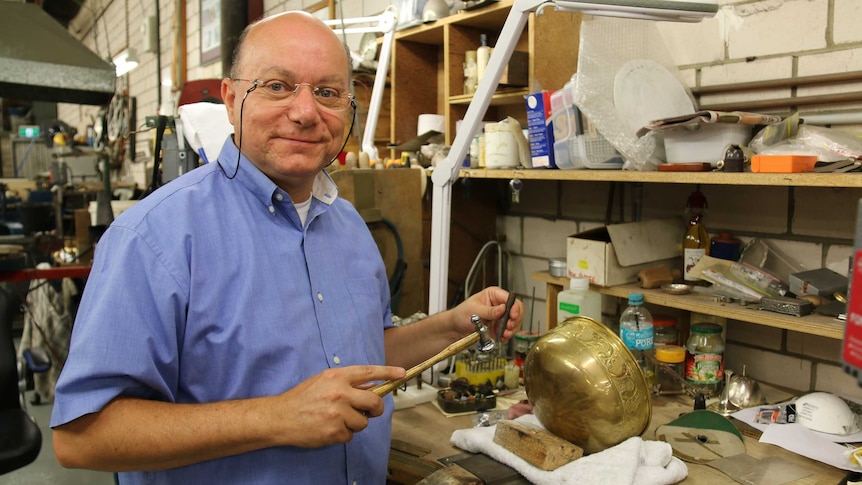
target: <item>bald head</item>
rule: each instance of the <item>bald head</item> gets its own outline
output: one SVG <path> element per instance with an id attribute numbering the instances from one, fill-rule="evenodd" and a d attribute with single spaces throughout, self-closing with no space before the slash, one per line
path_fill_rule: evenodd
<path id="1" fill-rule="evenodd" d="M 243 64 L 246 60 L 248 51 L 247 44 L 253 44 L 258 41 L 257 37 L 265 38 L 271 35 L 293 35 L 297 28 L 319 29 L 328 33 L 333 41 L 339 45 L 339 49 L 345 58 L 345 66 L 348 79 L 352 78 L 352 61 L 349 49 L 337 36 L 330 27 L 325 24 L 319 19 L 304 11 L 289 11 L 260 19 L 248 25 L 242 32 L 234 49 L 230 74 L 232 78 L 240 78 L 242 72 Z"/>

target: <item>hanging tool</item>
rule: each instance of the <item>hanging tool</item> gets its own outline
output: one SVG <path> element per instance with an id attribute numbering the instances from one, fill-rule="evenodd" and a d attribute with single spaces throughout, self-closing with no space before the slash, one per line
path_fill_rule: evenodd
<path id="1" fill-rule="evenodd" d="M 488 352 L 492 350 L 496 347 L 493 340 L 490 336 L 487 326 L 483 324 L 480 318 L 476 315 L 471 315 L 471 321 L 476 327 L 476 331 L 451 344 L 442 351 L 421 363 L 409 369 L 403 378 L 396 380 L 392 380 L 386 381 L 370 389 L 379 396 L 382 397 L 407 382 L 438 362 L 457 354 L 474 344 L 478 344 L 477 347 L 480 352 Z"/>

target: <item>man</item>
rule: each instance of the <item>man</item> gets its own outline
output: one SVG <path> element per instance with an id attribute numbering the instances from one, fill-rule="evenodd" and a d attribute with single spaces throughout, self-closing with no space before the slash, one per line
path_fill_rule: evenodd
<path id="1" fill-rule="evenodd" d="M 223 80 L 222 96 L 235 130 L 215 162 L 197 169 L 162 187 L 117 218 L 101 238 L 73 333 L 70 355 L 58 384 L 52 420 L 55 454 L 62 465 L 120 472 L 121 483 L 360 483 L 384 484 L 391 428 L 392 401 L 367 390 L 372 382 L 399 378 L 411 367 L 473 331 L 470 314 L 478 314 L 493 330 L 505 311 L 506 290 L 490 287 L 454 308 L 405 327 L 391 326 L 387 274 L 376 246 L 360 216 L 338 193 L 323 168 L 339 153 L 349 108 L 349 59 L 334 32 L 310 15 L 290 11 L 247 27 L 238 46 L 230 79 Z M 524 305 L 515 302 L 503 338 L 508 340 L 520 326 Z"/>

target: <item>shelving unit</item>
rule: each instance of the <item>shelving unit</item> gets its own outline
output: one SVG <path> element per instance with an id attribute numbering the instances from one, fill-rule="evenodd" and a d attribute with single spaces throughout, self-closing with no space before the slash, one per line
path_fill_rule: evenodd
<path id="1" fill-rule="evenodd" d="M 453 144 L 456 121 L 464 117 L 474 97 L 463 93 L 463 70 L 464 52 L 478 47 L 480 34 L 487 34 L 493 46 L 515 0 L 503 0 L 491 6 L 451 16 L 436 22 L 400 32 L 396 35 L 392 69 L 391 137 L 394 145 L 415 138 L 416 121 L 420 113 L 444 113 L 446 121 L 446 144 Z M 467 179 L 530 180 L 755 186 L 845 188 L 862 188 L 862 177 L 857 174 L 808 173 L 781 174 L 711 172 L 650 172 L 611 170 L 489 169 L 461 169 L 458 176 Z M 539 89 L 559 89 L 576 69 L 581 15 L 548 10 L 541 16 L 532 15 L 514 49 L 530 52 L 530 88 L 504 88 L 496 90 L 484 115 L 484 120 L 498 120 L 510 115 L 523 120 L 525 116 L 524 95 Z M 844 323 L 819 315 L 796 317 L 761 311 L 752 306 L 715 302 L 707 295 L 696 293 L 680 296 L 669 295 L 659 290 L 642 290 L 634 284 L 607 288 L 593 287 L 602 294 L 624 298 L 633 290 L 643 291 L 647 302 L 666 307 L 712 315 L 835 339 L 843 339 Z M 533 279 L 547 283 L 547 323 L 556 321 L 556 296 L 568 283 L 567 279 L 551 277 L 546 271 L 532 274 Z M 459 239 L 448 241 L 449 246 L 460 248 L 452 254 L 463 254 L 469 248 Z M 458 266 L 458 262 L 450 261 L 450 272 Z M 473 216 L 470 221 L 487 219 Z M 453 211 L 455 218 L 459 217 L 459 211 Z"/>
<path id="2" fill-rule="evenodd" d="M 716 316 L 813 335 L 842 340 L 844 333 L 845 323 L 833 318 L 815 314 L 799 317 L 758 310 L 756 305 L 743 306 L 742 304 L 714 302 L 710 296 L 696 292 L 685 295 L 670 295 L 659 289 L 642 289 L 636 283 L 611 287 L 591 286 L 591 290 L 614 297 L 627 298 L 630 292 L 637 291 L 643 293 L 646 302 L 655 305 Z M 553 328 L 552 322 L 556 322 L 557 294 L 568 285 L 568 278 L 551 276 L 547 271 L 532 273 L 531 278 L 536 281 L 545 282 L 547 286 L 546 317 L 549 328 Z"/>
<path id="3" fill-rule="evenodd" d="M 427 112 L 445 115 L 446 143 L 451 145 L 455 135 L 456 122 L 463 118 L 474 95 L 464 94 L 463 65 L 466 51 L 476 49 L 480 44 L 480 34 L 487 34 L 491 47 L 496 44 L 501 28 L 515 0 L 502 0 L 492 5 L 452 15 L 431 23 L 404 30 L 396 33 L 392 69 L 391 142 L 396 145 L 415 138 L 418 116 Z M 534 90 L 560 88 L 576 72 L 581 14 L 546 10 L 541 16 L 531 15 L 526 28 L 519 39 L 515 50 L 529 53 L 529 87 L 501 87 L 494 95 L 485 119 L 498 121 L 509 115 L 525 122 L 525 96 Z"/>

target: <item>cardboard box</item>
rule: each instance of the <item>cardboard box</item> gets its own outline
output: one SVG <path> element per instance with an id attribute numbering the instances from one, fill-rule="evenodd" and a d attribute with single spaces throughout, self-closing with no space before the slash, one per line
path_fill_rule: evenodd
<path id="1" fill-rule="evenodd" d="M 545 91 L 529 94 L 526 98 L 527 119 L 529 132 L 529 139 L 532 163 L 532 167 L 556 168 L 553 149 L 554 143 L 553 124 L 547 122 L 551 114 L 550 91 Z"/>
<path id="2" fill-rule="evenodd" d="M 837 292 L 846 293 L 848 289 L 848 278 L 836 272 L 826 268 L 821 268 L 812 270 L 795 273 L 789 275 L 789 288 L 791 292 L 798 296 L 807 295 L 815 295 L 830 296 Z"/>
<path id="3" fill-rule="evenodd" d="M 592 284 L 603 286 L 614 286 L 637 281 L 637 273 L 643 269 L 666 264 L 672 269 L 682 267 L 682 261 L 677 249 L 683 240 L 684 228 L 680 219 L 672 218 L 604 226 L 567 237 L 567 273 L 569 278 L 578 277 L 589 277 Z"/>

